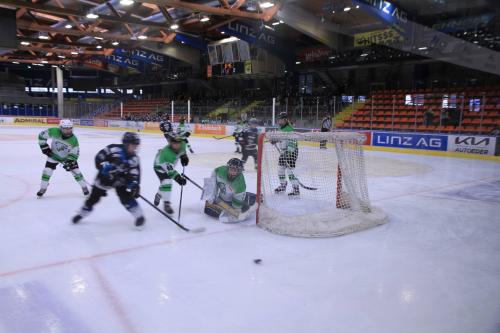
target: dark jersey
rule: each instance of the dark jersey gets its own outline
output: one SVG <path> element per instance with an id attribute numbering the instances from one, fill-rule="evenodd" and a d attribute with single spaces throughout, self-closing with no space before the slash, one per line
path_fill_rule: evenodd
<path id="1" fill-rule="evenodd" d="M 97 169 L 99 169 L 98 179 L 105 180 L 102 185 L 115 187 L 118 186 L 127 186 L 133 183 L 140 184 L 140 163 L 139 158 L 136 154 L 128 155 L 123 144 L 112 144 L 99 151 L 95 158 L 95 164 Z"/>
<path id="2" fill-rule="evenodd" d="M 163 120 L 162 122 L 161 120 L 159 127 L 160 125 L 160 130 L 164 133 L 169 133 L 173 132 L 173 128 L 171 122 L 167 120 Z"/>
<path id="3" fill-rule="evenodd" d="M 258 134 L 259 136 L 258 129 L 256 128 L 246 128 L 242 133 L 242 137 L 241 144 L 244 150 L 257 150 Z"/>

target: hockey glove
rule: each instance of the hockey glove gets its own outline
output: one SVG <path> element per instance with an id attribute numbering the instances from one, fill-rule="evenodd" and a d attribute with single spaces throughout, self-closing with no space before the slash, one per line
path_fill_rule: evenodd
<path id="1" fill-rule="evenodd" d="M 174 179 L 178 184 L 182 186 L 186 185 L 187 182 L 186 179 L 179 174 L 177 174 Z"/>
<path id="2" fill-rule="evenodd" d="M 68 160 L 63 163 L 63 168 L 67 171 L 71 171 L 78 168 L 78 166 L 77 161 L 72 160 Z"/>
<path id="3" fill-rule="evenodd" d="M 112 172 L 114 171 L 115 167 L 115 166 L 108 162 L 102 162 L 100 166 L 99 173 L 107 180 L 111 180 L 113 179 L 113 175 Z"/>
<path id="4" fill-rule="evenodd" d="M 189 159 L 187 155 L 185 154 L 180 156 L 181 165 L 184 167 L 188 165 L 189 163 Z"/>
<path id="5" fill-rule="evenodd" d="M 53 156 L 52 155 L 52 151 L 50 147 L 48 146 L 50 145 L 45 144 L 40 146 L 42 153 L 48 156 L 49 157 Z"/>

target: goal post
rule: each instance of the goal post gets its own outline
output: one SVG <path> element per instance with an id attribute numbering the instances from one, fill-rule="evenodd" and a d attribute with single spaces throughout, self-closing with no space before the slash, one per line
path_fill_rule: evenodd
<path id="1" fill-rule="evenodd" d="M 325 237 L 341 235 L 373 227 L 387 222 L 387 215 L 379 209 L 371 205 L 368 193 L 364 156 L 362 146 L 364 136 L 358 133 L 336 132 L 309 132 L 305 133 L 293 132 L 266 132 L 259 136 L 257 187 L 258 208 L 257 213 L 257 222 L 258 226 L 271 232 L 286 235 L 308 237 Z"/>

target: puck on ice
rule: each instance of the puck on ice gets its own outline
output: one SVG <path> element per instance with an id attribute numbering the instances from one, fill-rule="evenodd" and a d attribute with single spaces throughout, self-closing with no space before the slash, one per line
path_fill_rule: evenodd
<path id="1" fill-rule="evenodd" d="M 261 264 L 262 260 L 260 259 L 255 259 L 253 260 L 255 264 Z"/>

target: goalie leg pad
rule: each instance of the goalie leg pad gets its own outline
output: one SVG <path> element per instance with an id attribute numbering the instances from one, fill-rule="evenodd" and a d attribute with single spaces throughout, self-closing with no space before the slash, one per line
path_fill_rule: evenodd
<path id="1" fill-rule="evenodd" d="M 205 203 L 204 213 L 210 216 L 217 218 L 221 215 L 222 211 L 222 208 L 216 204 L 212 204 L 207 201 Z"/>

